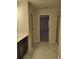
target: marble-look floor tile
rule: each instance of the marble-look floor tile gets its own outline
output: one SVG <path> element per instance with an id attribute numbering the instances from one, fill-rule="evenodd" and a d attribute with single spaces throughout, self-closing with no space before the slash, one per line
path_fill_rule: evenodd
<path id="1" fill-rule="evenodd" d="M 39 44 L 34 44 L 33 47 L 33 51 L 31 53 L 27 53 L 24 57 L 24 59 L 57 59 L 58 52 L 57 47 L 58 46 L 54 43 L 55 44 L 50 44 L 47 42 L 42 42 Z"/>

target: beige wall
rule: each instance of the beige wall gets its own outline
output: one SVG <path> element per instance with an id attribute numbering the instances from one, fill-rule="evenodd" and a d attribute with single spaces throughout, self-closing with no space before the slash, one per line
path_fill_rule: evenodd
<path id="1" fill-rule="evenodd" d="M 40 20 L 39 16 L 42 15 L 50 15 L 49 28 L 50 28 L 49 31 L 49 42 L 51 43 L 56 42 L 56 31 L 57 21 L 58 9 L 51 9 L 45 8 L 43 9 L 36 9 L 34 23 L 34 40 L 32 41 L 36 42 L 40 42 Z"/>
<path id="2" fill-rule="evenodd" d="M 59 41 L 60 29 L 60 16 L 58 16 L 57 21 L 58 19 L 57 24 L 57 37 L 56 41 L 59 46 Z"/>
<path id="3" fill-rule="evenodd" d="M 39 32 L 39 24 L 38 26 L 39 22 L 38 19 L 39 21 L 38 16 L 38 10 L 36 9 L 34 13 L 33 26 L 33 42 L 38 43 L 39 43 L 40 39 L 39 41 L 40 37 L 38 36 L 40 35 Z"/>
<path id="4" fill-rule="evenodd" d="M 29 22 L 29 30 L 28 43 L 29 47 L 28 51 L 31 52 L 32 48 L 33 39 L 32 41 L 33 36 L 31 35 L 33 35 L 32 32 L 33 31 L 32 28 L 32 22 L 31 24 L 32 21 L 30 20 L 33 20 L 34 16 L 34 9 L 30 3 L 28 5 L 28 10 Z M 30 14 L 32 14 L 33 16 L 33 18 L 32 18 Z"/>
<path id="5" fill-rule="evenodd" d="M 56 41 L 58 45 L 58 59 L 61 59 L 61 16 L 59 14 L 57 21 L 58 21 L 57 25 L 58 23 L 57 28 L 57 37 Z"/>
<path id="6" fill-rule="evenodd" d="M 61 17 L 59 17 L 59 21 L 60 19 L 59 24 L 59 28 L 58 39 L 59 44 L 58 47 L 58 59 L 61 59 Z"/>
<path id="7" fill-rule="evenodd" d="M 37 17 L 38 13 L 37 15 L 37 9 L 35 9 L 29 2 L 29 17 L 30 17 L 30 13 L 32 13 L 33 17 L 33 30 L 30 31 L 33 31 L 33 36 L 34 37 L 31 36 L 32 34 L 29 36 L 30 42 L 32 41 L 33 42 L 39 42 L 38 38 L 39 40 L 39 34 L 38 29 L 39 31 L 38 24 L 38 15 Z M 33 38 L 33 40 L 31 39 Z M 29 18 L 29 19 L 30 19 L 31 18 Z M 31 44 L 30 45 L 31 47 Z"/>
<path id="8" fill-rule="evenodd" d="M 20 4 L 19 2 L 19 5 L 17 7 L 17 26 L 18 24 L 17 29 L 18 27 L 17 31 L 18 35 L 21 33 L 25 33 L 29 34 L 29 30 L 28 25 L 29 27 L 28 20 L 28 4 L 27 0 L 22 0 Z"/>
<path id="9" fill-rule="evenodd" d="M 32 43 L 36 43 L 39 42 L 38 38 L 39 40 L 39 35 L 38 28 L 39 30 L 38 25 L 38 20 L 37 13 L 37 9 L 36 9 L 29 3 L 28 7 L 29 9 L 28 8 L 29 15 L 28 13 L 29 17 L 29 32 L 28 41 L 29 49 L 28 49 L 30 53 L 32 49 Z M 33 16 L 33 20 L 32 18 L 33 22 L 33 24 L 31 27 L 31 20 L 30 16 L 31 18 L 30 14 L 34 15 Z M 33 30 L 32 30 L 32 26 L 33 26 Z M 33 34 L 32 32 L 33 31 Z M 32 37 L 32 35 L 33 35 L 33 36 Z M 33 39 L 33 40 L 32 41 L 32 39 Z"/>

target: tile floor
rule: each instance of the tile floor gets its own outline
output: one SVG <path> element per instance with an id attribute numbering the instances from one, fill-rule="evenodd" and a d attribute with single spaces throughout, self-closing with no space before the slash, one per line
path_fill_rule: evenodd
<path id="1" fill-rule="evenodd" d="M 47 42 L 42 42 L 39 44 L 33 44 L 33 48 L 31 53 L 28 52 L 24 57 L 23 59 L 57 59 L 58 49 L 57 51 L 57 46 L 54 42 L 54 44 L 50 44 Z"/>

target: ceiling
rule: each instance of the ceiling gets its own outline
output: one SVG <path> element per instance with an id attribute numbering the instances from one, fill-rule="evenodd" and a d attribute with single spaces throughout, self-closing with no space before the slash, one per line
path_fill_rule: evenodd
<path id="1" fill-rule="evenodd" d="M 34 7 L 39 8 L 60 8 L 61 6 L 61 0 L 29 0 L 29 1 Z"/>

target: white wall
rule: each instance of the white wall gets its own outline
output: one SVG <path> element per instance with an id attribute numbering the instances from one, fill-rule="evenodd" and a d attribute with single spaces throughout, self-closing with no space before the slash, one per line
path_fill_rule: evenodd
<path id="1" fill-rule="evenodd" d="M 58 9 L 51 9 L 46 8 L 42 9 L 36 9 L 34 23 L 34 40 L 33 40 L 35 43 L 40 42 L 40 20 L 39 16 L 42 15 L 50 15 L 50 20 L 49 23 L 50 21 L 49 26 L 50 26 L 49 33 L 49 42 L 52 43 L 56 42 L 56 29 L 57 21 Z"/>

